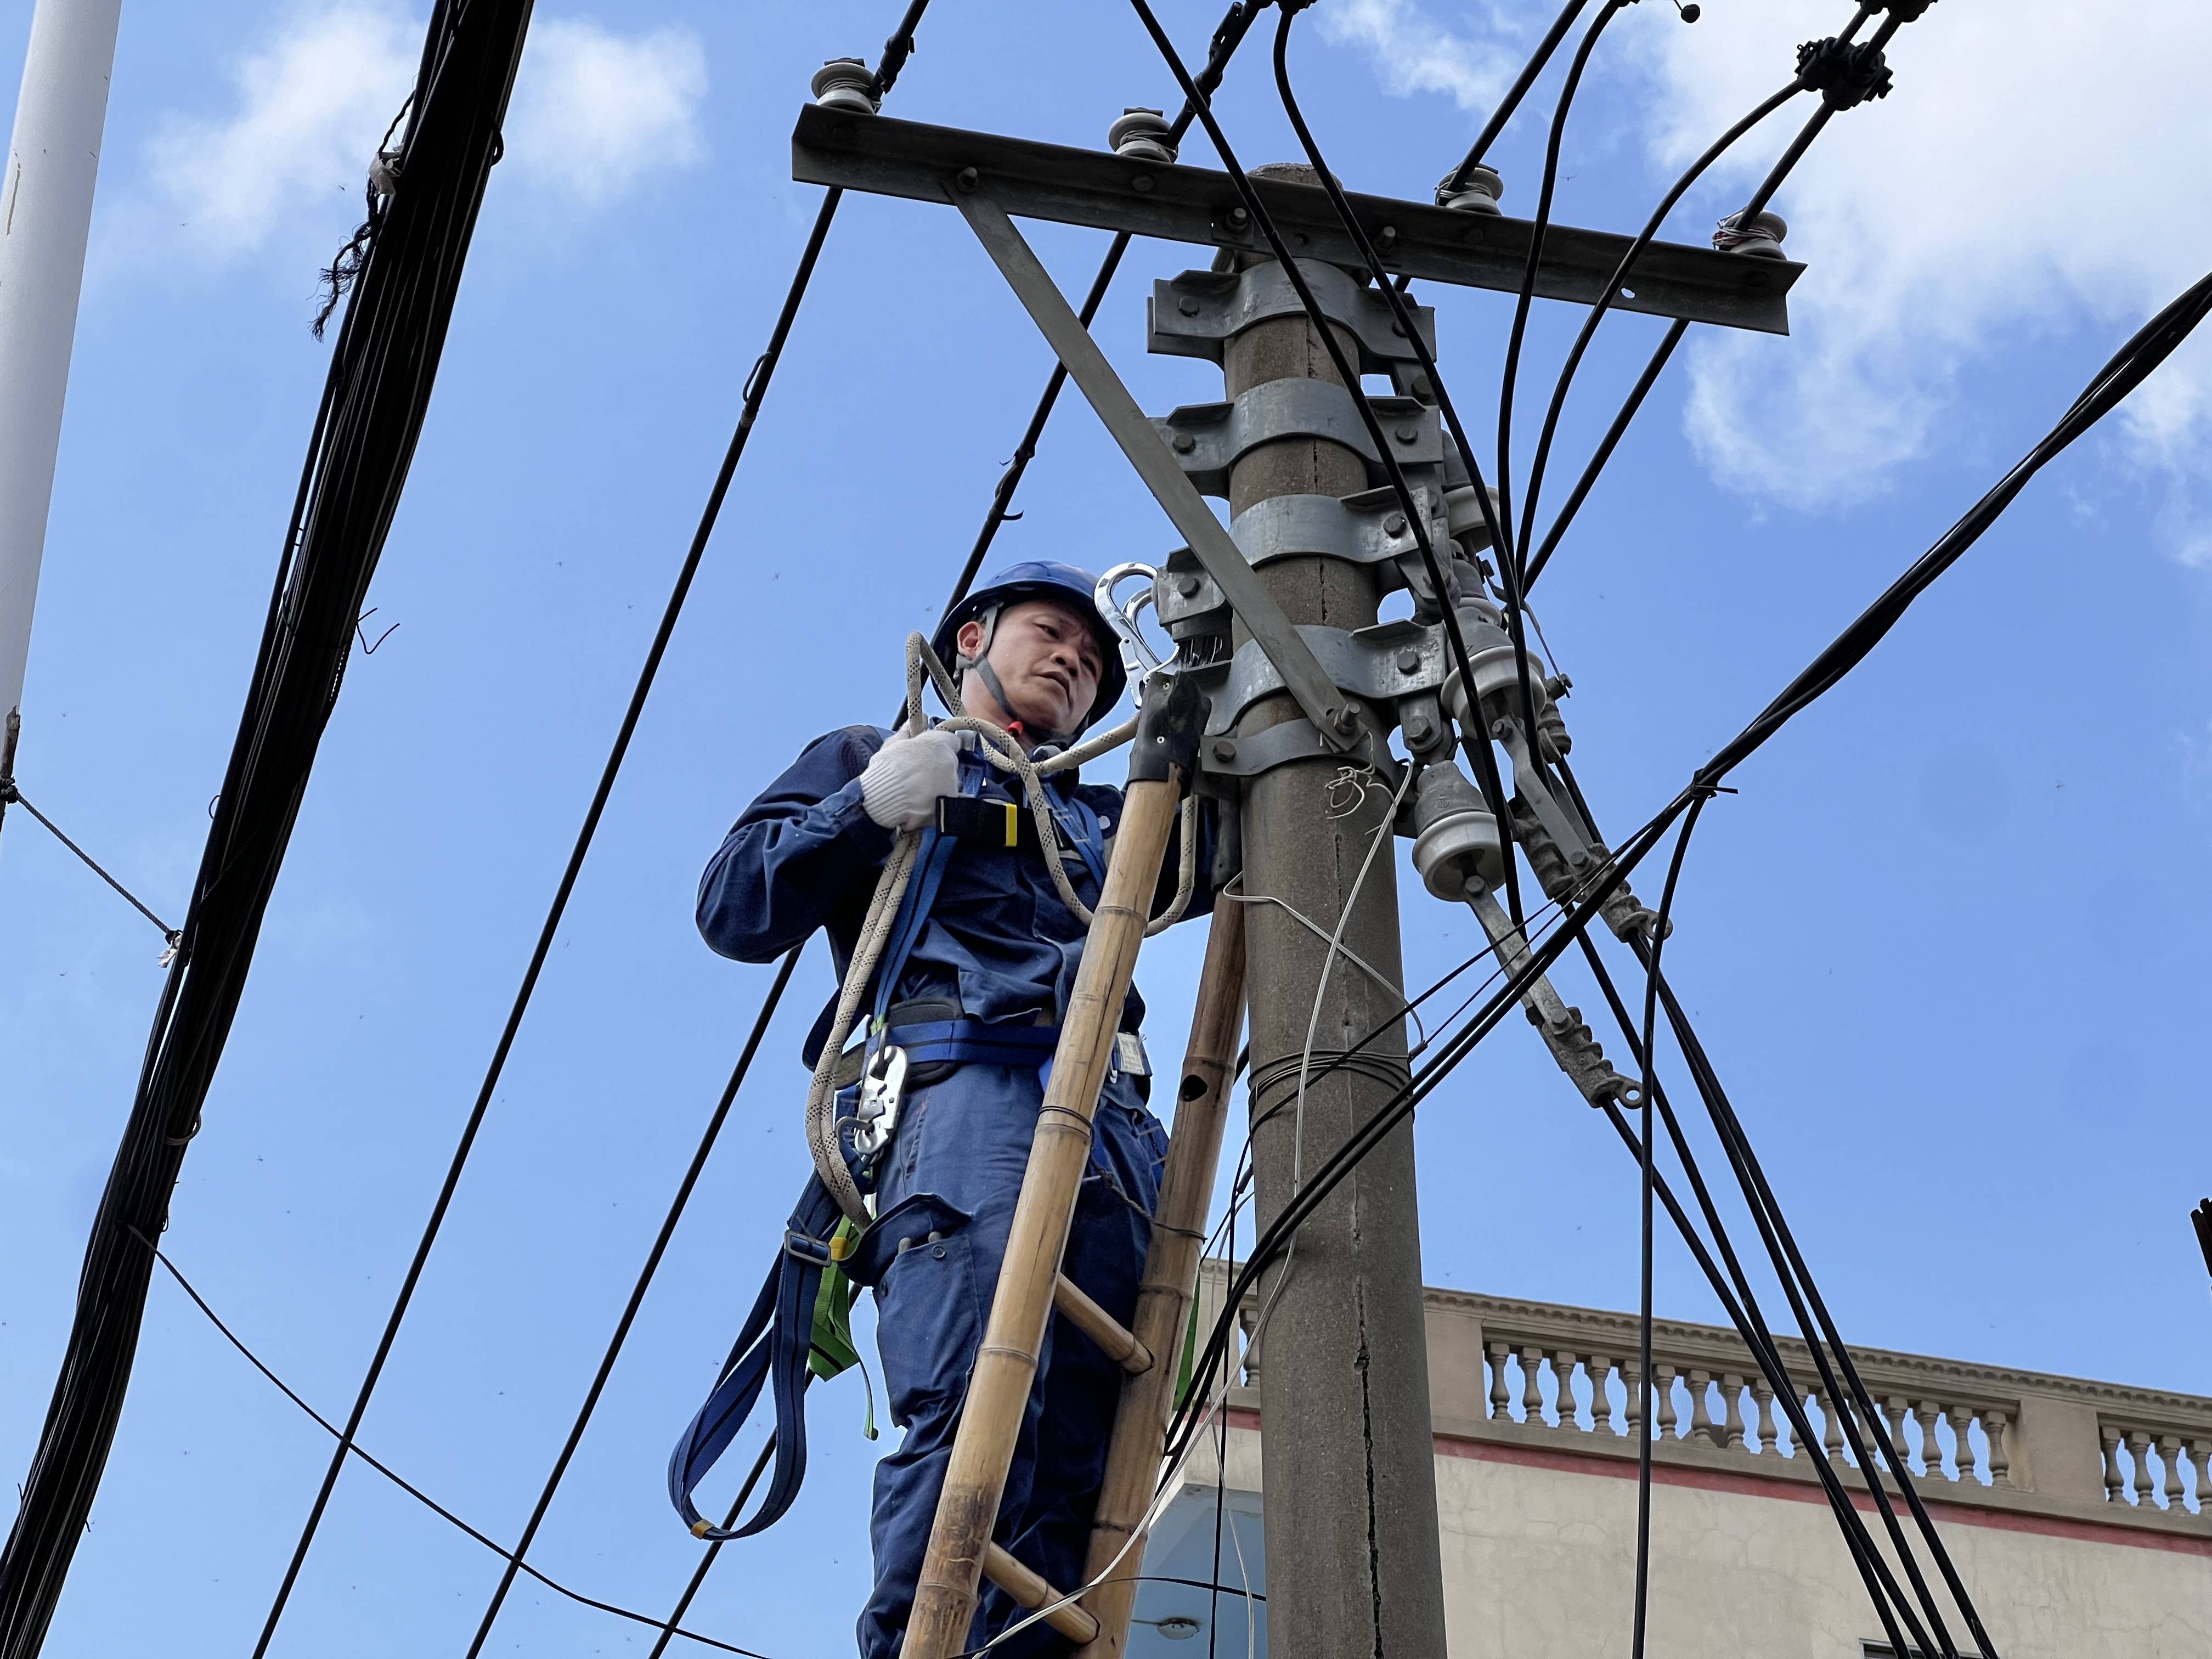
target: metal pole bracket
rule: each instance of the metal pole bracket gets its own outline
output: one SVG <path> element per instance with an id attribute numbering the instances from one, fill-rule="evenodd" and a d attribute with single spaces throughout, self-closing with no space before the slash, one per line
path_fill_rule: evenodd
<path id="1" fill-rule="evenodd" d="M 1148 349 L 1156 354 L 1194 356 L 1221 363 L 1228 341 L 1261 322 L 1280 317 L 1307 315 L 1299 295 L 1279 264 L 1271 259 L 1239 273 L 1194 270 L 1156 283 L 1148 306 Z M 1379 291 L 1363 286 L 1342 269 L 1318 259 L 1299 259 L 1297 264 L 1327 318 L 1354 336 L 1362 373 L 1389 374 L 1396 365 L 1419 362 L 1419 355 L 1399 325 L 1387 299 Z M 1408 302 L 1424 345 L 1435 356 L 1434 308 Z"/>
<path id="2" fill-rule="evenodd" d="M 1301 378 L 1272 380 L 1249 389 L 1233 401 L 1183 405 L 1152 422 L 1201 494 L 1226 499 L 1232 470 L 1243 455 L 1263 444 L 1296 437 L 1327 440 L 1357 453 L 1366 461 L 1370 487 L 1386 484 L 1389 477 L 1351 391 L 1333 382 Z M 1401 465 L 1442 467 L 1444 458 L 1439 416 L 1435 409 L 1412 398 L 1379 397 L 1368 400 Z"/>

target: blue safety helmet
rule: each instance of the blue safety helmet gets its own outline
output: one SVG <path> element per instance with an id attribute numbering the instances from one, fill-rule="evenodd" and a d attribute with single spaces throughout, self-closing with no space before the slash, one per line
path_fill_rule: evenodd
<path id="1" fill-rule="evenodd" d="M 1118 637 L 1098 612 L 1095 597 L 1096 578 L 1089 572 L 1072 564 L 1047 561 L 1027 561 L 1006 567 L 972 591 L 946 614 L 931 642 L 939 659 L 956 671 L 975 665 L 974 659 L 957 659 L 956 640 L 960 629 L 969 620 L 981 620 L 985 627 L 984 652 L 988 653 L 997 616 L 1006 606 L 1029 600 L 1050 599 L 1067 606 L 1091 626 L 1101 650 L 1102 670 L 1096 699 L 1074 732 L 1056 735 L 1071 738 L 1081 734 L 1114 707 L 1126 689 L 1127 677 Z"/>

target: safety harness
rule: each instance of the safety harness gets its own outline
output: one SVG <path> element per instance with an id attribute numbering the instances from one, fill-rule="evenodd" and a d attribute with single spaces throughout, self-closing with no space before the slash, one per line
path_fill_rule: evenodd
<path id="1" fill-rule="evenodd" d="M 811 1176 L 786 1226 L 782 1246 L 708 1397 L 672 1451 L 667 1474 L 671 1500 L 693 1535 L 714 1542 L 750 1536 L 775 1523 L 796 1499 L 808 1456 L 803 1396 L 812 1376 L 830 1377 L 860 1362 L 848 1331 L 853 1285 L 873 1284 L 899 1243 L 854 1228 L 817 1174 Z M 1057 1045 L 1059 1025 L 989 1022 L 966 1018 L 900 1020 L 893 998 L 955 854 L 965 845 L 1019 855 L 1038 847 L 1033 817 L 1010 805 L 977 798 L 989 771 L 964 745 L 960 760 L 961 796 L 939 798 L 937 822 L 926 830 L 887 949 L 878 968 L 854 1110 L 844 1121 L 859 1170 L 868 1175 L 896 1135 L 899 1102 L 910 1069 L 935 1065 L 984 1064 L 1019 1067 L 1048 1067 Z M 771 1389 L 775 1416 L 773 1474 L 757 1510 L 740 1526 L 718 1527 L 700 1515 L 692 1495 L 748 1420 L 764 1390 Z M 1102 889 L 1105 874 L 1104 832 L 1096 813 L 1080 800 L 1054 793 L 1054 818 Z"/>

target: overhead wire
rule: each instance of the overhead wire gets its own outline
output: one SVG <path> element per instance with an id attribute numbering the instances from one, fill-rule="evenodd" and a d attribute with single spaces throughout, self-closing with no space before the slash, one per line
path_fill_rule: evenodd
<path id="1" fill-rule="evenodd" d="M 1601 11 L 1586 32 L 1571 62 L 1556 103 L 1548 134 L 1538 203 L 1509 335 L 1500 385 L 1496 447 L 1499 518 L 1504 533 L 1497 550 L 1501 562 L 1514 558 L 1516 545 L 1511 483 L 1510 441 L 1519 368 L 1555 194 L 1566 121 L 1590 58 L 1607 24 L 1633 0 L 1605 0 Z"/>
<path id="2" fill-rule="evenodd" d="M 757 1651 L 679 1625 L 680 1613 L 666 1620 L 581 1592 L 524 1560 L 356 1442 L 349 1446 L 350 1454 L 428 1510 L 521 1572 L 571 1602 L 661 1632 L 649 1659 L 657 1659 L 670 1639 L 678 1638 L 749 1659 L 768 1659 Z M 240 1338 L 167 1254 L 149 1240 L 137 1237 L 216 1332 L 283 1395 L 327 1435 L 337 1437 L 342 1432 Z M 1223 1589 L 1218 1583 L 1171 1576 L 1139 1574 L 1115 1582 L 1164 1583 L 1199 1589 Z M 756 1480 L 769 1462 L 765 1453 L 754 1469 Z M 1267 1599 L 1246 1589 L 1260 1601 Z"/>
<path id="3" fill-rule="evenodd" d="M 1010 461 L 994 487 L 984 520 L 940 614 L 941 622 L 966 596 L 1001 526 L 1018 516 L 1007 513 L 1066 380 L 1066 368 L 1056 360 Z M 1207 61 L 1196 82 L 1207 92 L 1218 86 L 1231 60 L 1265 1 L 1233 0 L 1210 40 Z M 1114 278 L 1131 239 L 1127 233 L 1118 233 L 1095 275 L 1079 315 L 1085 328 L 1091 325 Z M 724 1540 L 710 1543 L 671 1616 L 671 1623 L 682 1617 L 721 1550 Z M 787 972 L 780 975 L 762 1010 L 762 1020 L 771 1018 L 787 982 Z M 741 1492 L 724 1528 L 734 1523 L 768 1455 L 764 1450 L 763 1461 Z M 1194 116 L 1188 103 L 1170 125 L 1170 143 L 1181 137 Z M 647 1658 L 658 1659 L 667 1641 L 665 1634 Z M 894 36 L 894 45 L 910 37 L 910 25 Z M 885 90 L 878 70 L 878 91 Z M 830 205 L 825 203 L 823 225 Z"/>
<path id="4" fill-rule="evenodd" d="M 1662 1086 L 1654 1078 L 1650 1092 L 1728 1271 L 1726 1278 L 1664 1177 L 1654 1170 L 1656 1194 L 1715 1294 L 1729 1322 L 1739 1332 L 1762 1371 L 1789 1425 L 1797 1455 L 1807 1458 L 1820 1482 L 1880 1620 L 1900 1652 L 1913 1650 L 1900 1631 L 1892 1601 L 1900 1595 L 1866 1530 L 1856 1507 L 1812 1425 L 1802 1399 L 1759 1309 L 1753 1290 Z M 1641 1167 L 1644 1145 L 1617 1103 L 1608 1099 L 1603 1109 L 1623 1146 Z M 1644 1062 L 1632 1020 L 1609 980 L 1601 977 L 1637 1065 Z M 1587 933 L 1579 942 L 1585 954 L 1602 966 Z"/>
<path id="5" fill-rule="evenodd" d="M 1023 434 L 995 486 L 982 523 L 945 607 L 947 616 L 965 597 L 1004 524 L 1019 517 L 1006 511 L 1035 455 L 1037 444 L 1068 379 L 1066 366 L 1056 359 Z M 1269 0 L 1234 0 L 1210 39 L 1207 59 L 1194 80 L 1198 89 L 1209 94 L 1218 87 L 1231 58 Z M 1133 239 L 1132 232 L 1116 232 L 1093 278 L 1077 316 L 1086 331 L 1091 325 Z M 1177 145 L 1195 118 L 1195 106 L 1188 101 L 1170 125 L 1166 143 L 1170 149 Z"/>
<path id="6" fill-rule="evenodd" d="M 1948 1644 L 1942 1620 L 1874 1472 L 1876 1466 L 1859 1438 L 1850 1413 L 1856 1408 L 1878 1423 L 1880 1418 L 1870 1398 L 1840 1387 L 1814 1334 L 1816 1327 L 1798 1292 L 1798 1280 L 1810 1281 L 1800 1257 L 1795 1269 L 1778 1245 L 1773 1230 L 1766 1224 L 1769 1216 L 1779 1223 L 1779 1211 L 1769 1194 L 1765 1206 L 1753 1191 L 1736 1148 L 1728 1146 L 1729 1133 L 1723 1128 L 1722 1135 L 1775 1268 L 1821 1377 L 1826 1400 L 1841 1403 L 1844 1408 L 1838 1425 L 1856 1461 L 1868 1476 L 1869 1484 L 1897 1552 L 1940 1643 Z M 1662 1090 L 1654 1084 L 1651 1092 L 1735 1279 L 1755 1331 L 1747 1327 L 1744 1333 L 1755 1354 L 1771 1350 L 1779 1356 L 1698 1167 L 1697 1161 Z M 1585 935 L 1582 944 L 1584 954 L 1625 1036 L 1640 1063 L 1647 1063 L 1651 1050 L 1649 1030 L 1640 1038 L 1622 1000 L 1594 945 Z M 1669 1007 L 1669 1024 L 1688 1054 L 1696 1042 L 1663 975 L 1647 967 L 1646 973 L 1662 1005 Z M 1711 1086 L 1703 1074 L 1710 1069 L 1699 1049 L 1691 1065 L 1701 1094 L 1711 1102 Z M 1831 1348 L 1847 1359 L 1848 1352 L 1831 1322 L 1822 1328 Z M 1885 1442 L 1884 1453 L 1904 1486 L 1910 1486 L 1910 1474 Z M 1942 1560 L 1946 1554 L 1929 1522 L 1923 1526 L 1923 1535 Z M 1937 1650 L 1915 1623 L 1913 1639 L 1917 1651 Z M 1640 961 L 1649 962 L 1649 945 L 1637 940 Z M 1798 1427 L 1801 1441 L 1812 1447 L 1808 1429 Z M 1792 1405 L 1798 1404 L 1794 1391 L 1784 1389 L 1777 1378 L 1778 1394 L 1789 1393 Z M 1961 1607 L 1970 1607 L 1960 1586 Z M 1909 1606 L 1900 1603 L 1908 1619 L 1912 1617 Z M 1890 1592 L 1897 1594 L 1893 1580 L 1887 1581 Z"/>
<path id="7" fill-rule="evenodd" d="M 0 775 L 0 812 L 9 805 L 19 805 L 90 870 L 161 933 L 167 946 L 173 950 L 182 939 L 179 930 L 172 927 L 24 796 L 12 775 Z M 165 966 L 169 959 L 165 954 L 162 962 Z"/>
<path id="8" fill-rule="evenodd" d="M 1438 188 L 1440 200 L 1462 190 L 1474 169 L 1481 164 L 1490 147 L 1503 131 L 1587 4 L 1589 0 L 1567 0 L 1461 161 Z M 1401 292 L 1411 279 L 1401 276 L 1399 288 Z"/>
<path id="9" fill-rule="evenodd" d="M 1653 1449 L 1656 1423 L 1653 1355 L 1655 1270 L 1654 1186 L 1656 1137 L 1653 1103 L 1656 1083 L 1653 1036 L 1656 1020 L 1658 963 L 1668 935 L 1674 897 L 1697 823 L 1710 797 L 1701 796 L 1685 814 L 1650 929 L 1651 950 L 1641 1060 L 1639 1219 L 1640 1234 L 1638 1331 L 1638 1498 L 1631 1659 L 1644 1659 L 1646 1644 L 1650 1582 Z"/>
<path id="10" fill-rule="evenodd" d="M 264 1659 L 344 1466 L 346 1446 L 364 1417 L 479 1131 L 630 744 L 812 274 L 842 192 L 832 189 L 822 204 L 766 349 L 746 378 L 738 422 L 635 684 L 471 1111 L 346 1422 L 255 1645 L 253 1659 Z M 929 0 L 912 0 L 878 70 L 878 91 L 885 90 L 884 72 L 895 79 L 911 49 L 911 36 Z"/>
<path id="11" fill-rule="evenodd" d="M 1278 27 L 1274 52 L 1275 76 L 1280 101 L 1342 228 L 1358 252 L 1377 290 L 1392 310 L 1395 321 L 1413 353 L 1468 472 L 1475 501 L 1505 574 L 1508 632 L 1516 649 L 1516 690 L 1531 748 L 1539 742 L 1534 693 L 1530 680 L 1520 589 L 1516 574 L 1502 563 L 1510 550 L 1510 532 L 1500 501 L 1494 503 L 1481 471 L 1475 447 L 1459 418 L 1434 357 L 1401 292 L 1391 286 L 1386 267 L 1326 160 L 1297 100 L 1289 72 L 1287 49 L 1296 10 L 1285 8 Z M 1428 562 L 1467 694 L 1472 701 L 1474 684 L 1451 598 L 1441 585 L 1432 557 Z M 1498 802 L 1504 800 L 1502 778 L 1485 733 L 1483 739 L 1469 745 L 1480 772 L 1498 780 L 1494 792 Z M 1509 859 L 1507 891 L 1510 912 L 1518 925 L 1524 921 L 1516 870 Z M 1420 518 L 1408 495 L 1403 503 L 1409 523 Z M 1497 817 L 1501 826 L 1511 823 L 1509 811 Z M 1316 319 L 1325 335 L 1327 325 Z"/>
<path id="12" fill-rule="evenodd" d="M 480 1652 L 580 1444 L 665 1255 L 731 1111 L 802 952 L 796 948 L 784 955 L 728 1079 L 703 1130 L 608 1340 L 583 1400 L 483 1615 L 468 1651 L 471 1659 Z"/>
<path id="13" fill-rule="evenodd" d="M 1522 573 L 1523 593 L 1547 566 L 1658 379 L 1686 334 L 1689 324 L 1679 319 L 1671 324 L 1641 372 L 1533 557 L 1527 558 Z M 1722 222 L 1745 227 L 1763 210 L 1838 110 L 1826 100 L 1794 139 L 1745 208 Z M 1869 45 L 1877 54 L 1903 23 L 1917 18 L 1925 5 L 1894 4 L 1891 0 L 1863 0 L 1834 42 L 1838 48 L 1849 46 L 1865 23 L 1887 4 L 1892 14 Z M 1524 551 L 1534 533 L 1532 505 L 1519 542 Z M 1565 380 L 1571 378 L 1571 366 L 1554 393 L 1554 406 L 1564 403 Z M 1609 306 L 1618 279 L 1604 301 Z M 1804 66 L 1801 64 L 1799 83 L 1804 83 Z"/>
<path id="14" fill-rule="evenodd" d="M 1790 1376 L 1694 1153 L 1663 1087 L 1654 1080 L 1650 1093 L 1728 1269 L 1736 1302 L 1731 1302 L 1731 1317 L 1767 1376 L 1800 1449 L 1816 1467 L 1877 1610 L 1899 1651 L 1936 1651 L 1832 1468 L 1826 1449 L 1813 1431 L 1801 1389 Z M 1650 1054 L 1595 946 L 1586 934 L 1581 943 L 1586 958 L 1639 1066 Z M 1884 1517 L 1892 1542 L 1914 1584 L 1924 1612 L 1936 1613 L 1909 1548 L 1891 1513 Z M 1816 1342 L 1808 1334 L 1807 1342 L 1823 1379 L 1827 1412 L 1848 1399 L 1836 1385 Z M 1874 1468 L 1846 1414 L 1838 1422 L 1863 1474 Z M 1796 1297 L 1790 1297 L 1802 1331 L 1814 1328 Z M 1879 1506 L 1884 1500 L 1879 1484 L 1870 1475 L 1868 1481 Z M 1910 1626 L 1909 1635 L 1897 1630 L 1895 1620 L 1899 1613 Z M 1668 994 L 1663 976 L 1658 980 L 1662 999 Z"/>
<path id="15" fill-rule="evenodd" d="M 647 1627 L 663 1628 L 662 1620 L 582 1593 L 526 1563 L 351 1439 L 294 1389 L 231 1328 L 161 1248 L 132 1230 L 138 1241 L 169 1274 L 217 1332 L 287 1399 L 327 1434 L 343 1441 L 349 1452 L 410 1498 L 523 1573 L 569 1601 Z M 693 1630 L 678 1628 L 672 1632 L 693 1642 L 750 1659 L 767 1659 L 767 1656 Z"/>
<path id="16" fill-rule="evenodd" d="M 1595 304 L 1590 307 L 1554 386 L 1531 465 L 1522 511 L 1521 544 L 1513 556 L 1523 589 L 1536 573 L 1528 568 L 1528 543 L 1531 538 L 1547 466 L 1569 390 L 1599 327 L 1670 213 L 1701 176 L 1739 141 L 1807 88 L 1802 77 L 1794 77 L 1731 126 L 1686 169 L 1669 189 L 1617 264 Z"/>
<path id="17" fill-rule="evenodd" d="M 94 1501 L 128 1389 L 154 1264 L 137 1237 L 158 1236 L 250 975 L 261 927 L 352 649 L 364 595 L 382 553 L 428 405 L 528 20 L 528 0 L 437 0 L 398 149 L 408 188 L 372 196 L 372 215 L 310 438 L 246 695 L 174 956 L 164 983 L 126 1126 L 91 1229 L 65 1352 L 0 1565 L 0 1656 L 32 1659 L 42 1644 Z"/>
<path id="18" fill-rule="evenodd" d="M 1133 8 L 1193 106 L 1253 222 L 1262 233 L 1297 295 L 1340 383 L 1348 392 L 1404 514 L 1434 592 L 1452 656 L 1467 685 L 1473 687 L 1474 678 L 1451 596 L 1453 590 L 1432 543 L 1428 524 L 1361 382 L 1357 365 L 1349 359 L 1272 215 L 1243 169 L 1212 109 L 1208 95 L 1197 85 L 1146 0 L 1132 0 Z M 1477 752 L 1478 781 L 1500 823 L 1511 821 L 1494 757 L 1483 747 Z M 1522 915 L 1516 876 L 1510 862 L 1506 872 L 1509 907 L 1516 920 Z M 1283 36 L 1278 35 L 1279 60 Z"/>
<path id="19" fill-rule="evenodd" d="M 1611 896 L 1679 817 L 1866 656 L 1931 583 L 1960 558 L 2039 469 L 2093 425 L 2173 351 L 2212 309 L 2212 275 L 2207 276 L 2154 318 L 2105 366 L 2051 434 L 1865 614 L 1850 626 L 1756 719 L 1694 774 L 1689 784 L 1609 857 L 1557 930 L 1533 948 L 1525 965 L 1405 1088 L 1377 1108 L 1259 1237 L 1227 1304 L 1232 1310 L 1254 1278 L 1344 1176 L 1428 1096 L 1569 945 L 1579 939 Z M 1230 1317 L 1217 1321 L 1199 1364 L 1206 1374 L 1219 1364 Z M 1170 1441 L 1188 1431 L 1188 1413 L 1178 1413 Z"/>

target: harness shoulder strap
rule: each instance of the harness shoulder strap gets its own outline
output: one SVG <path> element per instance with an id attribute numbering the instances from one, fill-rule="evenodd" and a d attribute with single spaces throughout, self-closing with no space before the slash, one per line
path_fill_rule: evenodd
<path id="1" fill-rule="evenodd" d="M 1097 812 L 1079 798 L 1071 795 L 1063 798 L 1049 783 L 1046 785 L 1048 795 L 1061 802 L 1055 813 L 1094 880 L 1103 892 L 1106 872 L 1103 832 Z"/>

